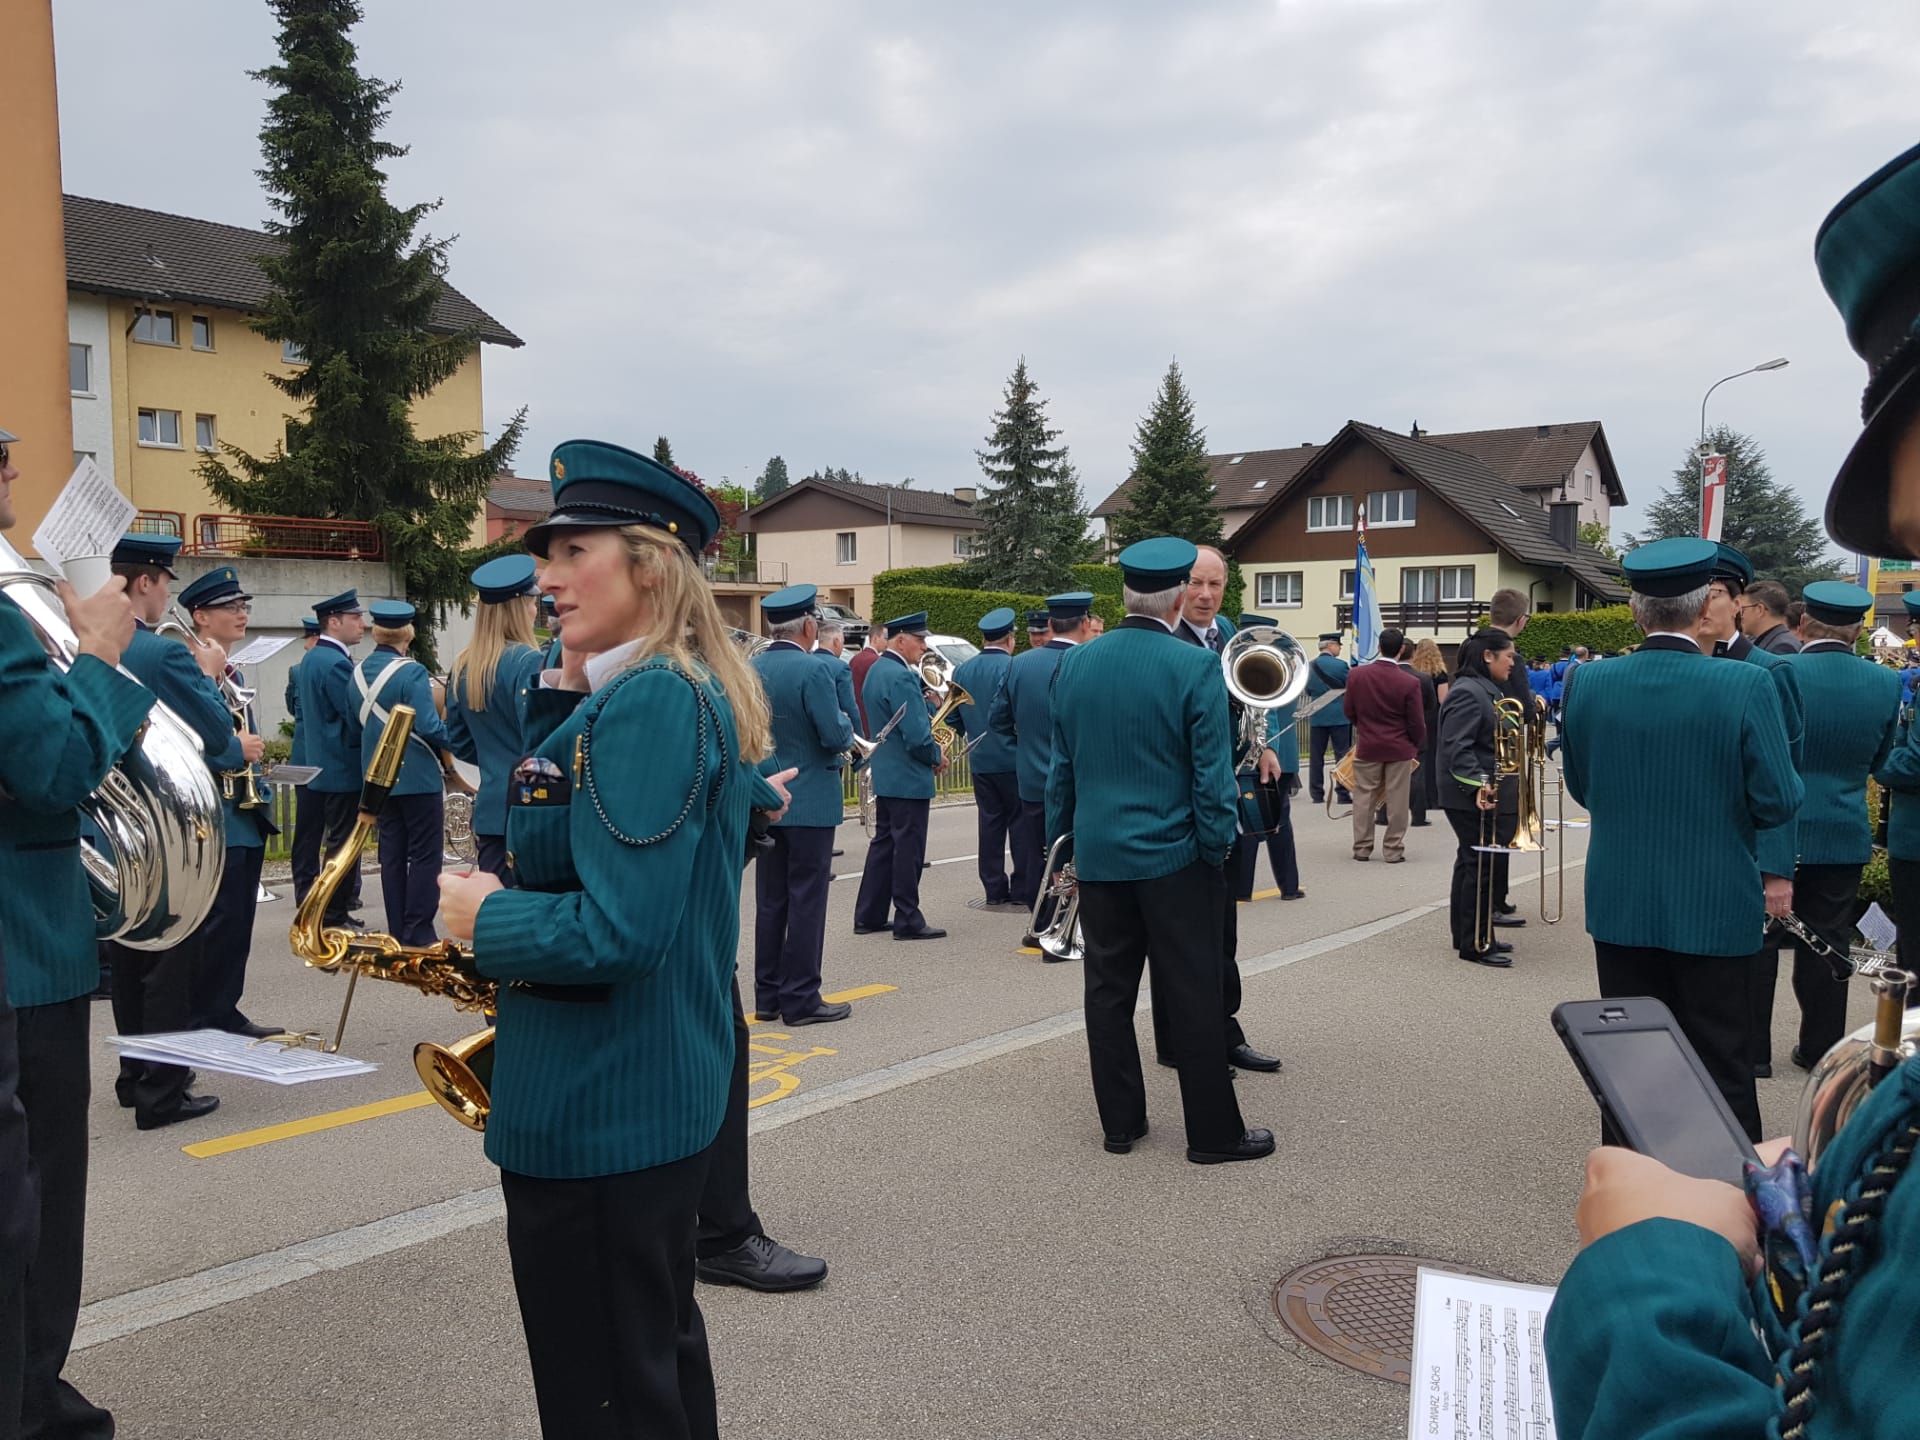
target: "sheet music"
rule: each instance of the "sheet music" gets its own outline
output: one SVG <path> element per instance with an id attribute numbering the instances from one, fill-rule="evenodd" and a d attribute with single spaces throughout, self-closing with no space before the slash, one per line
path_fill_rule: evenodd
<path id="1" fill-rule="evenodd" d="M 287 1085 L 374 1072 L 376 1065 L 310 1048 L 292 1048 L 212 1029 L 193 1031 L 106 1037 L 125 1058 L 152 1060 Z"/>
<path id="2" fill-rule="evenodd" d="M 1898 928 L 1877 902 L 1874 902 L 1856 923 L 1856 927 L 1869 946 L 1877 950 L 1893 950 Z"/>
<path id="3" fill-rule="evenodd" d="M 228 655 L 228 663 L 239 669 L 251 666 L 263 661 L 292 643 L 296 637 L 263 635 L 250 640 L 239 650 Z"/>
<path id="4" fill-rule="evenodd" d="M 1422 1267 L 1418 1274 L 1408 1440 L 1553 1440 L 1555 1432 L 1543 1343 L 1545 1318 L 1555 1292 L 1552 1288 L 1494 1281 Z"/>
<path id="5" fill-rule="evenodd" d="M 33 543 L 40 555 L 61 569 L 64 576 L 69 558 L 110 554 L 137 514 L 135 504 L 115 487 L 90 457 L 84 457 L 33 535 Z"/>

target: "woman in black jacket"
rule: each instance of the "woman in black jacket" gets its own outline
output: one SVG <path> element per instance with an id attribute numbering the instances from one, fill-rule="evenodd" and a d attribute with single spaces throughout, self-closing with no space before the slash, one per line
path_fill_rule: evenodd
<path id="1" fill-rule="evenodd" d="M 1501 787 L 1496 776 L 1495 741 L 1497 717 L 1495 702 L 1505 697 L 1505 685 L 1518 656 L 1510 636 L 1496 629 L 1487 631 L 1481 644 L 1467 647 L 1440 713 L 1438 756 L 1440 799 L 1458 840 L 1451 890 L 1450 916 L 1453 941 L 1460 958 L 1495 967 L 1510 967 L 1512 945 L 1496 939 L 1484 949 L 1478 942 L 1476 921 L 1491 935 L 1496 870 L 1507 858 L 1477 850 L 1485 834 L 1501 845 L 1512 838 L 1517 820 L 1517 793 L 1512 785 Z"/>

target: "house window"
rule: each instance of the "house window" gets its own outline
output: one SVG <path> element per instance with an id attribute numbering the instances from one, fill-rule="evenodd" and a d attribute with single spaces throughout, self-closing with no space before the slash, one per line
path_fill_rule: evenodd
<path id="1" fill-rule="evenodd" d="M 207 316 L 195 315 L 191 318 L 192 334 L 192 345 L 195 350 L 208 351 L 213 350 L 213 334 L 211 318 Z"/>
<path id="2" fill-rule="evenodd" d="M 1334 531 L 1351 529 L 1354 521 L 1354 505 L 1352 495 L 1318 495 L 1309 497 L 1307 527 L 1308 531 Z"/>
<path id="3" fill-rule="evenodd" d="M 1302 572 L 1260 573 L 1257 577 L 1257 603 L 1263 608 L 1299 608 L 1302 604 Z"/>
<path id="4" fill-rule="evenodd" d="M 966 532 L 955 532 L 953 539 L 953 554 L 957 557 L 965 558 L 970 557 L 975 553 L 975 536 Z"/>
<path id="5" fill-rule="evenodd" d="M 307 358 L 304 350 L 298 342 L 291 340 L 283 340 L 282 351 L 282 362 L 291 365 L 303 365 L 307 363 Z"/>
<path id="6" fill-rule="evenodd" d="M 91 369 L 91 345 L 70 342 L 69 349 L 70 381 L 71 392 L 76 395 L 88 395 L 92 393 Z"/>
<path id="7" fill-rule="evenodd" d="M 177 339 L 174 313 L 166 310 L 142 310 L 136 317 L 133 338 L 140 343 L 164 345 L 177 345 Z"/>
<path id="8" fill-rule="evenodd" d="M 1474 566 L 1411 568 L 1402 571 L 1402 602 L 1409 604 L 1431 604 L 1437 601 L 1465 601 L 1474 599 Z"/>
<path id="9" fill-rule="evenodd" d="M 196 418 L 195 430 L 196 438 L 195 445 L 198 450 L 210 452 L 216 449 L 216 429 L 214 416 L 200 413 Z"/>
<path id="10" fill-rule="evenodd" d="M 1369 493 L 1367 500 L 1367 518 L 1369 526 L 1411 526 L 1415 523 L 1416 491 L 1411 489 Z"/>
<path id="11" fill-rule="evenodd" d="M 1339 598 L 1343 601 L 1351 601 L 1354 597 L 1356 572 L 1352 569 L 1345 569 L 1340 572 L 1340 585 Z"/>
<path id="12" fill-rule="evenodd" d="M 836 536 L 836 559 L 838 564 L 847 565 L 857 563 L 857 532 L 838 532 Z"/>
<path id="13" fill-rule="evenodd" d="M 168 410 L 140 409 L 138 413 L 138 438 L 141 445 L 153 445 L 178 448 L 180 444 L 180 412 Z"/>
<path id="14" fill-rule="evenodd" d="M 1584 478 L 1585 498 L 1589 500 L 1594 499 L 1594 471 L 1583 472 Z"/>

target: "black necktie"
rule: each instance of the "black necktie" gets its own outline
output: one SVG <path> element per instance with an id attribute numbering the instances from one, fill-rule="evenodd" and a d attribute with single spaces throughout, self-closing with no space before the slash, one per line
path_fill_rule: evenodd
<path id="1" fill-rule="evenodd" d="M 1712 653 L 1714 657 L 1725 657 L 1729 652 L 1731 647 L 1728 641 L 1722 640 L 1714 642 Z"/>

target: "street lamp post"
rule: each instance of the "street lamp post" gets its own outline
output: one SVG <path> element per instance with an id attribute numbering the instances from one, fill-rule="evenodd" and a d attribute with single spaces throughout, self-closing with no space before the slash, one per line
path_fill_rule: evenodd
<path id="1" fill-rule="evenodd" d="M 1707 442 L 1706 419 L 1707 403 L 1713 392 L 1723 384 L 1746 375 L 1782 369 L 1790 363 L 1786 357 L 1777 357 L 1718 380 L 1706 390 L 1701 402 L 1699 438 L 1697 454 L 1702 464 L 1702 483 L 1700 489 L 1700 523 L 1704 526 L 1706 498 L 1704 459 L 1709 452 Z"/>

